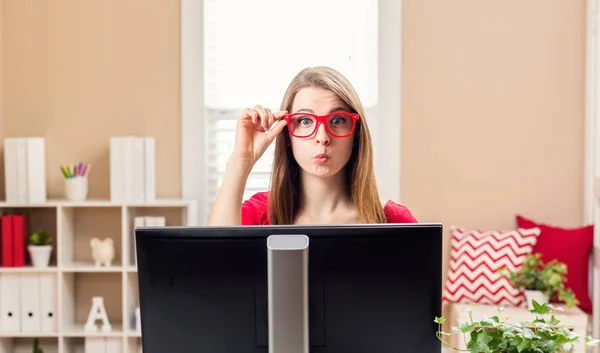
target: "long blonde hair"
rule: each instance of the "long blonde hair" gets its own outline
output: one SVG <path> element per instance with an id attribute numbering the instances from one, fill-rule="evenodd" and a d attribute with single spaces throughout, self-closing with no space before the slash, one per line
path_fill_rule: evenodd
<path id="1" fill-rule="evenodd" d="M 340 73 L 332 68 L 320 66 L 306 68 L 301 71 L 293 78 L 284 95 L 280 109 L 291 112 L 293 101 L 298 91 L 303 88 L 310 87 L 317 87 L 333 92 L 355 112 L 360 115 L 355 131 L 353 150 L 350 158 L 346 166 L 346 176 L 349 193 L 358 213 L 360 223 L 386 223 L 386 217 L 378 193 L 374 171 L 373 160 L 372 142 L 365 116 L 365 111 L 356 92 L 348 80 Z M 269 200 L 269 217 L 271 224 L 294 224 L 297 215 L 300 195 L 299 166 L 292 153 L 287 126 L 278 136 L 275 147 L 271 190 Z"/>

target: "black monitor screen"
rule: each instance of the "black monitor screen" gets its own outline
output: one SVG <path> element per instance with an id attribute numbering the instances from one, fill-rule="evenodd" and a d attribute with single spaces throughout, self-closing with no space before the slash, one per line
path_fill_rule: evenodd
<path id="1" fill-rule="evenodd" d="M 143 349 L 145 353 L 185 352 L 204 353 L 268 353 L 267 258 L 266 238 L 274 234 L 303 234 L 309 237 L 308 259 L 309 329 L 310 353 L 357 353 L 440 352 L 441 345 L 435 335 L 437 326 L 432 319 L 441 314 L 442 258 L 442 226 L 438 224 L 381 224 L 373 225 L 329 226 L 182 227 L 137 228 L 136 238 Z"/>

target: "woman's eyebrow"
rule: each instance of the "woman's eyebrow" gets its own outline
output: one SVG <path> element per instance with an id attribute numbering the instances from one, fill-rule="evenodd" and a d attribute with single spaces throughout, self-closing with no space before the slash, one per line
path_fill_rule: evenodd
<path id="1" fill-rule="evenodd" d="M 342 107 L 335 107 L 328 112 L 331 113 L 332 113 L 340 111 L 346 111 L 346 108 Z M 312 109 L 306 108 L 303 108 L 296 110 L 296 112 L 300 112 L 302 111 L 311 113 L 315 113 L 314 112 Z"/>

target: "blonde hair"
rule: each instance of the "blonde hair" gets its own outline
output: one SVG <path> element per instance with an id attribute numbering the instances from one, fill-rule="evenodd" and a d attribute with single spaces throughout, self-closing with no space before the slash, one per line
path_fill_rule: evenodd
<path id="1" fill-rule="evenodd" d="M 351 156 L 346 166 L 346 175 L 349 194 L 356 207 L 360 223 L 386 223 L 386 217 L 378 193 L 374 171 L 373 160 L 372 142 L 365 116 L 365 111 L 356 92 L 349 81 L 340 73 L 332 68 L 320 66 L 307 68 L 301 71 L 293 78 L 284 95 L 280 109 L 290 112 L 295 96 L 300 89 L 308 87 L 316 87 L 333 92 L 355 112 L 360 115 L 355 131 L 353 148 Z M 269 200 L 269 217 L 271 224 L 294 224 L 298 212 L 300 195 L 299 166 L 292 153 L 289 134 L 286 126 L 277 139 L 275 147 L 271 190 Z"/>

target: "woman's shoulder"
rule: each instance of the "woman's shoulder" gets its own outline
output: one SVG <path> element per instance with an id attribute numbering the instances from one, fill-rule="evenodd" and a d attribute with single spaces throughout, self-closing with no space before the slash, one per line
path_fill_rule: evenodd
<path id="1" fill-rule="evenodd" d="M 266 191 L 267 192 L 258 192 L 254 194 L 249 198 L 242 203 L 241 217 L 242 225 L 247 225 L 268 224 L 268 214 L 269 196 L 270 192 Z"/>
<path id="2" fill-rule="evenodd" d="M 264 225 L 269 224 L 268 214 L 269 198 L 270 192 L 268 191 L 256 193 L 242 203 L 241 217 L 242 225 Z M 406 206 L 388 200 L 384 206 L 384 212 L 387 219 L 387 223 L 417 223 L 417 220 Z"/>
<path id="3" fill-rule="evenodd" d="M 388 223 L 418 223 L 417 219 L 414 216 L 406 206 L 396 203 L 389 199 L 384 206 L 384 210 Z"/>

